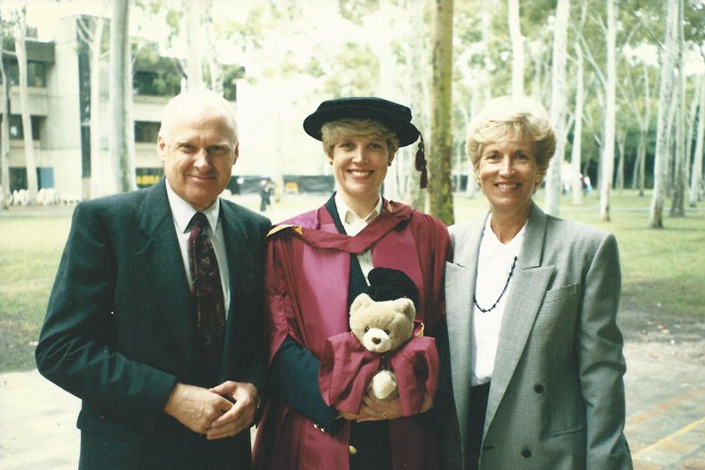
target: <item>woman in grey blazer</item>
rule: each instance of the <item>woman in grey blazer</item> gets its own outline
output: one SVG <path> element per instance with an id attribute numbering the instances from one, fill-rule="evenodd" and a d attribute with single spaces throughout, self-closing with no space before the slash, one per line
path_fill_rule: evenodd
<path id="1" fill-rule="evenodd" d="M 616 323 L 621 279 L 617 244 L 613 235 L 591 226 L 546 215 L 531 199 L 545 175 L 555 148 L 555 135 L 544 107 L 530 99 L 503 97 L 489 101 L 469 129 L 467 148 L 477 179 L 490 205 L 488 216 L 451 227 L 455 261 L 446 266 L 446 295 L 453 392 L 456 413 L 447 430 L 444 446 L 447 468 L 468 469 L 632 469 L 631 457 L 623 431 L 625 418 L 623 338 Z"/>

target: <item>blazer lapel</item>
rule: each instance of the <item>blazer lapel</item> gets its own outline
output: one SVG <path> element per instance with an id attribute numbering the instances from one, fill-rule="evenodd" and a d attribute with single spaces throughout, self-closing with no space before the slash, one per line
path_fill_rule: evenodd
<path id="1" fill-rule="evenodd" d="M 484 430 L 486 434 L 505 393 L 524 350 L 529 335 L 542 302 L 548 284 L 554 271 L 554 266 L 541 266 L 546 230 L 547 217 L 539 207 L 532 204 L 519 260 L 507 294 L 506 308 L 504 313 L 488 401 Z"/>
<path id="2" fill-rule="evenodd" d="M 471 372 L 468 359 L 472 357 L 471 341 L 467 340 L 471 337 L 472 329 L 473 295 L 475 288 L 477 269 L 477 256 L 486 219 L 474 221 L 469 224 L 456 226 L 450 229 L 455 249 L 453 263 L 446 263 L 445 281 L 447 322 L 449 341 L 450 356 L 460 360 L 451 361 L 451 373 L 454 397 L 460 430 L 461 440 L 464 449 L 467 442 L 468 416 L 468 400 L 471 384 Z"/>
<path id="3" fill-rule="evenodd" d="M 233 207 L 221 199 L 221 210 L 219 222 L 223 224 L 223 231 L 228 263 L 228 272 L 230 288 L 230 306 L 228 312 L 224 342 L 224 355 L 221 364 L 221 375 L 228 375 L 224 373 L 230 370 L 230 361 L 234 359 L 228 352 L 233 350 L 232 343 L 235 339 L 235 330 L 241 313 L 239 310 L 249 293 L 256 292 L 257 288 L 252 284 L 257 277 L 255 273 L 263 268 L 252 265 L 253 261 L 247 249 L 249 245 L 247 232 L 242 225 Z"/>
<path id="4" fill-rule="evenodd" d="M 164 323 L 169 328 L 176 339 L 177 343 L 189 351 L 196 347 L 195 338 L 196 325 L 193 313 L 193 304 L 182 258 L 180 252 L 166 191 L 164 179 L 149 189 L 142 207 L 140 222 L 140 229 L 147 239 L 140 253 L 148 276 L 151 282 L 160 312 L 164 317 Z M 185 357 L 194 357 L 191 353 Z"/>

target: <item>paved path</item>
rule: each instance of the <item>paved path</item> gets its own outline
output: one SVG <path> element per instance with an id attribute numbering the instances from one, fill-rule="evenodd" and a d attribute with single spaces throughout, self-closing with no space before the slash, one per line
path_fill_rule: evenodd
<path id="1" fill-rule="evenodd" d="M 635 343 L 628 343 L 625 350 L 629 370 L 625 376 L 627 395 L 627 420 L 626 433 L 632 450 L 636 470 L 669 469 L 705 470 L 705 342 L 673 345 L 668 343 Z M 62 470 L 75 469 L 77 465 L 79 434 L 74 425 L 79 406 L 78 400 L 42 378 L 36 371 L 0 374 L 0 467 L 4 470 Z"/>

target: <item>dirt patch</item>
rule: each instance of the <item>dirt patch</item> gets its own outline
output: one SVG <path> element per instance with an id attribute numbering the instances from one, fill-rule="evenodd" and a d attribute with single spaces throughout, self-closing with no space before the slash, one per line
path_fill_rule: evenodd
<path id="1" fill-rule="evenodd" d="M 701 364 L 705 363 L 705 320 L 691 317 L 678 317 L 664 313 L 646 312 L 627 308 L 620 310 L 618 321 L 626 342 L 645 356 L 657 359 L 671 358 Z"/>

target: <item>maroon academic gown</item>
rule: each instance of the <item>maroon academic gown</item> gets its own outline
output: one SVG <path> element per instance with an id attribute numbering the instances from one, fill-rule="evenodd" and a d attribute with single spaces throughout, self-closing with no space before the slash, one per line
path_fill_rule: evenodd
<path id="1" fill-rule="evenodd" d="M 265 296 L 265 330 L 269 343 L 270 363 L 288 335 L 320 360 L 324 354 L 327 339 L 348 330 L 348 290 L 351 253 L 360 253 L 371 247 L 373 266 L 399 269 L 406 273 L 419 288 L 419 305 L 416 318 L 424 323 L 426 335 L 433 336 L 436 324 L 445 320 L 445 306 L 443 298 L 443 276 L 446 259 L 450 259 L 450 243 L 446 226 L 440 221 L 403 204 L 384 201 L 382 213 L 353 238 L 339 233 L 325 207 L 299 215 L 273 228 L 268 239 Z M 255 468 L 296 470 L 348 469 L 350 429 L 347 423 L 335 436 L 322 431 L 307 418 L 291 409 L 276 396 L 268 401 L 258 428 L 258 435 L 255 445 Z M 390 421 L 389 426 L 394 470 L 432 470 L 440 468 L 440 435 L 424 428 L 413 416 Z"/>

